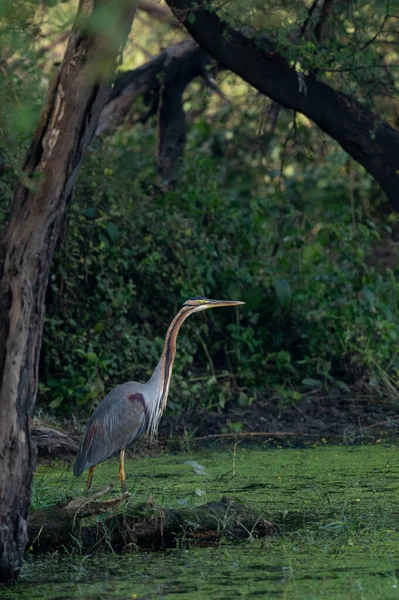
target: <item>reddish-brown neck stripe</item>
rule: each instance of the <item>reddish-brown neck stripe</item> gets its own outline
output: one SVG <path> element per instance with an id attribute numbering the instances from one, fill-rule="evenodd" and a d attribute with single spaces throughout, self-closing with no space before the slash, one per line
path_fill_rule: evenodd
<path id="1" fill-rule="evenodd" d="M 188 316 L 193 312 L 196 307 L 183 307 L 182 308 L 173 320 L 168 329 L 165 339 L 164 348 L 162 356 L 162 372 L 163 376 L 162 383 L 162 391 L 160 397 L 160 402 L 161 412 L 165 408 L 172 371 L 173 364 L 176 352 L 176 342 L 178 333 L 181 326 Z"/>

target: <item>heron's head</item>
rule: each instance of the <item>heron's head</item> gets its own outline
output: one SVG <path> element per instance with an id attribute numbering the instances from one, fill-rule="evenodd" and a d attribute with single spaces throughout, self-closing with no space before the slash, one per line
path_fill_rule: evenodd
<path id="1" fill-rule="evenodd" d="M 188 307 L 192 309 L 190 312 L 196 312 L 213 308 L 220 307 L 228 307 L 241 305 L 246 303 L 241 301 L 227 300 L 222 300 L 208 299 L 210 298 L 196 296 L 188 299 L 184 302 L 183 307 Z"/>

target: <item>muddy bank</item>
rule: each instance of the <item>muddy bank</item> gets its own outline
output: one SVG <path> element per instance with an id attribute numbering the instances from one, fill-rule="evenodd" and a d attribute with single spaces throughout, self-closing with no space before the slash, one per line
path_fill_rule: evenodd
<path id="1" fill-rule="evenodd" d="M 287 438 L 325 437 L 327 440 L 331 438 L 373 437 L 386 433 L 396 433 L 399 429 L 399 405 L 392 400 L 367 396 L 353 396 L 338 390 L 329 394 L 309 394 L 296 403 L 283 405 L 277 399 L 272 397 L 255 402 L 249 407 L 234 406 L 222 413 L 202 411 L 192 414 L 184 414 L 178 417 L 166 414 L 160 425 L 160 439 L 188 436 L 192 440 L 220 434 L 249 433 L 277 433 L 279 438 L 287 434 Z"/>
<path id="2" fill-rule="evenodd" d="M 298 403 L 283 405 L 278 399 L 271 397 L 260 400 L 247 407 L 232 406 L 221 412 L 200 410 L 195 412 L 176 415 L 166 413 L 161 421 L 158 442 L 160 446 L 170 445 L 178 447 L 182 444 L 193 443 L 201 445 L 237 438 L 243 442 L 252 441 L 276 440 L 293 444 L 320 439 L 353 443 L 364 440 L 371 440 L 386 436 L 395 436 L 399 431 L 399 407 L 393 400 L 362 395 L 352 395 L 338 390 L 327 395 L 319 393 L 306 395 Z M 60 422 L 35 420 L 32 433 L 38 448 L 39 458 L 43 460 L 56 457 L 73 460 L 81 433 L 77 428 L 76 422 L 64 420 Z M 148 446 L 142 439 L 135 447 L 135 453 L 156 453 L 156 448 Z M 57 437 L 57 429 L 68 435 L 69 441 L 62 433 Z M 82 417 L 82 425 L 86 421 Z"/>

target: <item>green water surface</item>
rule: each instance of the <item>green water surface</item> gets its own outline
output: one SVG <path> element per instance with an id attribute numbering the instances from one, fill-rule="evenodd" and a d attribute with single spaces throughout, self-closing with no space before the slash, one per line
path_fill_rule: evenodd
<path id="1" fill-rule="evenodd" d="M 140 458 L 127 461 L 127 476 L 134 503 L 153 499 L 163 507 L 195 506 L 226 494 L 249 502 L 280 526 L 280 533 L 275 538 L 234 543 L 224 542 L 214 547 L 190 548 L 183 541 L 180 548 L 159 552 L 137 552 L 120 556 L 112 553 L 86 557 L 78 553 L 44 555 L 39 558 L 28 555 L 20 580 L 14 587 L 0 591 L 0 597 L 6 599 L 134 599 L 157 598 L 180 599 L 234 599 L 238 598 L 285 599 L 389 600 L 399 598 L 399 455 L 396 445 L 338 446 L 320 446 L 298 449 L 243 448 L 232 444 L 230 449 L 169 454 L 153 458 Z M 76 481 L 64 466 L 38 469 L 33 497 L 34 508 L 42 508 L 70 494 L 81 495 L 85 476 Z M 117 477 L 118 463 L 112 460 L 97 468 L 93 484 L 96 489 L 111 481 L 116 484 L 114 494 L 119 494 Z"/>

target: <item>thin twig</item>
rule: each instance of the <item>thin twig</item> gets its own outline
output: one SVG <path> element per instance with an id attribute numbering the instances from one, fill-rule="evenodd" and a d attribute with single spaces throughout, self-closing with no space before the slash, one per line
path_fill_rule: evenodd
<path id="1" fill-rule="evenodd" d="M 284 432 L 238 432 L 236 433 L 232 433 L 210 434 L 209 435 L 192 438 L 191 442 L 192 441 L 199 441 L 209 439 L 225 438 L 248 437 L 253 437 L 257 436 L 264 437 L 314 437 L 318 435 L 317 433 L 313 434 L 306 433 Z"/>
<path id="2" fill-rule="evenodd" d="M 383 420 L 385 421 L 379 421 L 370 425 L 364 427 L 364 429 L 368 429 L 379 426 L 388 424 L 387 420 Z M 393 423 L 399 423 L 399 419 L 390 419 L 390 422 Z"/>
<path id="3" fill-rule="evenodd" d="M 242 437 L 271 437 L 269 438 L 278 437 L 317 437 L 323 434 L 319 433 L 308 433 L 286 432 L 239 432 L 233 433 L 210 434 L 209 435 L 192 438 L 191 441 L 200 441 L 210 439 L 218 439 L 220 438 L 224 439 Z M 365 430 L 378 426 L 387 424 L 387 420 L 383 421 L 380 421 L 364 427 Z M 328 437 L 331 438 L 340 438 L 345 437 L 341 434 L 334 434 Z M 393 423 L 399 423 L 399 419 L 390 420 Z"/>
<path id="4" fill-rule="evenodd" d="M 385 69 L 388 65 L 382 64 L 377 65 L 361 65 L 352 67 L 342 68 L 326 68 L 318 67 L 318 70 L 322 72 L 352 72 L 361 70 L 372 69 Z M 392 64 L 388 66 L 390 68 L 398 68 L 399 65 Z"/>
<path id="5" fill-rule="evenodd" d="M 379 35 L 383 32 L 383 28 L 388 18 L 388 15 L 385 15 L 379 29 L 373 37 L 366 42 L 363 46 L 359 48 L 359 51 L 363 51 L 365 49 L 375 41 Z"/>

